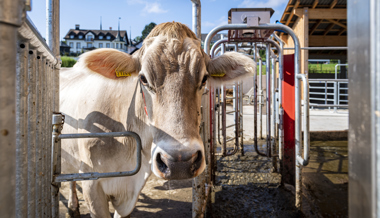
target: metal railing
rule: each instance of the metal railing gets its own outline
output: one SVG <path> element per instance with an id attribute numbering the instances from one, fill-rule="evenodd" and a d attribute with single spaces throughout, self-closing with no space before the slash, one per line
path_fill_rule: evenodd
<path id="1" fill-rule="evenodd" d="M 51 217 L 51 200 L 50 195 L 51 191 L 50 170 L 49 166 L 51 161 L 50 157 L 51 147 L 49 142 L 51 141 L 50 128 L 51 119 L 50 114 L 59 110 L 59 75 L 60 61 L 50 49 L 43 38 L 36 29 L 28 17 L 18 29 L 17 46 L 16 79 L 16 167 L 16 217 Z"/>
<path id="2" fill-rule="evenodd" d="M 265 30 L 281 30 L 287 32 L 293 40 L 295 45 L 294 62 L 294 69 L 295 79 L 294 83 L 295 91 L 295 154 L 296 158 L 295 165 L 295 182 L 296 180 L 295 189 L 295 206 L 300 209 L 302 200 L 301 198 L 302 194 L 302 190 L 301 167 L 307 164 L 309 159 L 308 152 L 309 148 L 308 131 L 305 131 L 306 137 L 304 134 L 304 148 L 305 152 L 303 156 L 301 144 L 302 140 L 301 135 L 302 130 L 301 125 L 304 125 L 305 130 L 308 130 L 309 120 L 308 112 L 309 108 L 306 107 L 303 117 L 301 110 L 301 79 L 303 83 L 304 92 L 307 92 L 309 87 L 308 81 L 306 77 L 300 75 L 301 58 L 300 56 L 301 50 L 299 40 L 291 28 L 287 26 L 279 24 L 261 24 L 257 25 L 243 24 L 228 24 L 226 25 L 219 26 L 210 31 L 205 40 L 204 46 L 206 54 L 211 54 L 209 45 L 213 36 L 217 33 L 224 30 L 256 29 Z M 308 105 L 308 95 L 305 95 L 305 101 Z M 267 108 L 267 117 L 270 117 L 270 110 Z M 270 75 L 267 75 L 267 84 L 270 80 Z M 267 87 L 267 93 L 270 89 L 270 83 Z M 267 102 L 270 97 L 270 93 L 267 97 Z M 257 89 L 255 92 L 255 96 L 257 96 Z M 266 66 L 269 67 L 269 61 Z"/>
<path id="3" fill-rule="evenodd" d="M 51 192 L 52 204 L 52 217 L 59 217 L 59 188 L 61 182 L 75 181 L 92 180 L 96 180 L 100 178 L 120 177 L 127 176 L 132 176 L 138 173 L 141 167 L 141 153 L 142 149 L 141 140 L 138 134 L 134 132 L 118 132 L 96 133 L 88 133 L 66 134 L 61 134 L 64 122 L 64 116 L 60 113 L 55 113 L 52 117 L 52 129 L 53 127 L 51 142 L 52 142 L 51 147 L 51 173 L 50 175 L 52 188 Z M 136 167 L 132 171 L 100 173 L 96 172 L 77 173 L 71 174 L 61 174 L 61 140 L 64 139 L 92 138 L 108 138 L 110 137 L 133 137 L 136 142 Z"/>
<path id="4" fill-rule="evenodd" d="M 334 112 L 336 113 L 338 107 L 347 108 L 348 106 L 348 79 L 309 79 L 309 84 L 310 84 L 309 88 L 311 91 L 309 92 L 310 106 L 311 108 L 318 107 L 334 107 Z"/>

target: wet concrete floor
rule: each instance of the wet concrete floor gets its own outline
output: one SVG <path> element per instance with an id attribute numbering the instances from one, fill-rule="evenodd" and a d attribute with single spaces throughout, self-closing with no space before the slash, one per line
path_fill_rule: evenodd
<path id="1" fill-rule="evenodd" d="M 311 158 L 308 166 L 303 168 L 303 212 L 298 212 L 294 206 L 294 189 L 289 185 L 280 186 L 281 176 L 274 168 L 271 159 L 259 156 L 255 153 L 250 142 L 245 143 L 246 156 L 242 156 L 238 153 L 229 157 L 218 157 L 216 177 L 212 201 L 213 217 L 280 217 L 347 217 L 348 211 L 348 200 L 347 196 L 348 182 L 348 174 L 347 141 L 311 142 Z M 163 180 L 152 175 L 149 179 L 141 194 L 131 217 L 191 217 L 192 201 L 192 180 L 170 181 Z M 63 183 L 61 194 L 60 217 L 66 217 L 68 193 L 68 183 Z M 82 196 L 80 183 L 77 187 L 81 208 L 81 217 L 90 217 Z M 115 211 L 110 203 L 110 214 Z M 260 149 L 264 150 L 263 144 Z"/>

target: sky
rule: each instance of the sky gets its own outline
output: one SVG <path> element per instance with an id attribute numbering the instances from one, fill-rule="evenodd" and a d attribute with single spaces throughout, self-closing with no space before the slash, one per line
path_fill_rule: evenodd
<path id="1" fill-rule="evenodd" d="M 75 28 L 75 24 L 79 24 L 81 29 L 100 29 L 100 17 L 102 17 L 102 24 L 103 30 L 111 28 L 117 31 L 119 16 L 120 18 L 120 29 L 128 31 L 128 37 L 131 33 L 133 39 L 137 36 L 141 36 L 141 33 L 145 26 L 151 22 L 159 23 L 175 21 L 183 23 L 192 28 L 192 4 L 190 0 L 60 0 L 60 39 L 61 41 L 68 31 Z M 207 33 L 218 25 L 227 24 L 228 11 L 232 8 L 259 8 L 266 7 L 273 8 L 275 11 L 271 19 L 271 24 L 280 19 L 288 0 L 201 0 L 201 25 L 202 33 Z M 31 19 L 43 37 L 45 37 L 46 31 L 46 0 L 32 0 L 32 11 L 28 12 L 28 15 Z"/>

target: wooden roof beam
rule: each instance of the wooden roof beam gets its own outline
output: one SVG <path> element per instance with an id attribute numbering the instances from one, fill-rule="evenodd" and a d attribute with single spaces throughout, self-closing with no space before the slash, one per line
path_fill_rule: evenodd
<path id="1" fill-rule="evenodd" d="M 292 19 L 292 18 L 294 14 L 294 10 L 293 9 L 290 15 L 289 14 L 288 20 L 287 20 L 285 25 L 288 25 Z M 300 0 L 297 0 L 293 8 L 296 9 L 300 3 Z"/>
<path id="2" fill-rule="evenodd" d="M 342 27 L 346 29 L 347 29 L 347 26 L 337 21 L 331 19 L 327 19 L 328 21 Z"/>
<path id="3" fill-rule="evenodd" d="M 343 28 L 339 31 L 338 36 L 340 36 L 345 32 L 348 30 L 344 28 Z"/>
<path id="4" fill-rule="evenodd" d="M 309 34 L 310 35 L 314 34 L 313 33 L 322 22 L 324 20 L 323 19 L 319 20 L 316 24 L 315 23 L 311 30 Z"/>
<path id="5" fill-rule="evenodd" d="M 335 24 L 333 23 L 331 23 L 325 30 L 323 35 L 326 36 L 330 31 Z"/>
<path id="6" fill-rule="evenodd" d="M 309 12 L 309 19 L 347 19 L 347 9 L 309 9 L 308 14 Z M 303 14 L 302 9 L 303 8 L 294 8 L 293 11 L 294 14 L 298 16 Z"/>
<path id="7" fill-rule="evenodd" d="M 338 1 L 339 0 L 334 0 L 330 5 L 330 9 L 333 9 L 337 3 Z"/>
<path id="8" fill-rule="evenodd" d="M 312 7 L 312 9 L 315 9 L 319 2 L 319 0 L 314 0 Z"/>

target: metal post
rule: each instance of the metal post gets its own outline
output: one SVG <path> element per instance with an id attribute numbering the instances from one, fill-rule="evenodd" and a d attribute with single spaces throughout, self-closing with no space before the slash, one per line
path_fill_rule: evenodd
<path id="1" fill-rule="evenodd" d="M 27 217 L 28 201 L 28 157 L 27 152 L 28 148 L 27 127 L 27 116 L 28 112 L 27 99 L 27 93 L 28 71 L 29 67 L 28 67 L 30 55 L 28 54 L 29 46 L 28 42 L 22 42 L 18 49 L 17 60 L 16 88 L 16 217 Z"/>
<path id="2" fill-rule="evenodd" d="M 28 217 L 35 217 L 35 201 L 36 171 L 36 160 L 35 156 L 36 146 L 35 142 L 37 132 L 35 131 L 36 129 L 36 78 L 38 68 L 37 61 L 38 61 L 37 50 L 31 48 L 29 52 L 29 56 L 28 83 L 28 124 L 27 128 L 28 142 L 28 202 Z"/>
<path id="3" fill-rule="evenodd" d="M 266 130 L 267 138 L 266 136 L 267 150 L 267 156 L 270 157 L 271 151 L 271 92 L 271 86 L 270 67 L 270 44 L 267 44 L 266 47 Z"/>
<path id="4" fill-rule="evenodd" d="M 59 193 L 60 183 L 54 182 L 54 175 L 62 173 L 61 172 L 60 165 L 57 164 L 61 160 L 59 154 L 58 156 L 58 152 L 61 148 L 61 142 L 58 138 L 61 132 L 63 120 L 63 118 L 61 114 L 53 114 L 52 121 L 53 128 L 52 135 L 52 143 L 51 141 L 52 151 L 51 155 L 52 157 L 51 168 L 52 174 L 50 179 L 51 183 L 51 188 L 52 210 L 52 217 L 59 217 Z"/>
<path id="5" fill-rule="evenodd" d="M 259 78 L 258 82 L 259 86 L 258 90 L 259 92 L 259 138 L 262 139 L 263 139 L 263 133 L 262 128 L 263 130 L 262 121 L 263 114 L 262 112 L 264 101 L 263 103 L 263 98 L 262 81 L 262 60 L 260 57 L 259 62 Z M 257 47 L 256 50 L 258 50 Z M 257 87 L 257 84 L 256 85 Z"/>
<path id="6" fill-rule="evenodd" d="M 192 27 L 193 31 L 200 40 L 201 36 L 201 4 L 200 0 L 191 0 L 192 2 L 192 17 L 193 15 L 192 23 Z"/>
<path id="7" fill-rule="evenodd" d="M 271 97 L 271 133 L 273 134 L 273 138 L 276 139 L 276 133 L 275 129 L 276 122 L 275 105 L 275 84 L 276 79 L 275 66 L 275 57 L 273 56 L 270 58 L 271 62 L 271 91 L 270 89 Z"/>
<path id="8" fill-rule="evenodd" d="M 282 105 L 282 101 L 283 99 L 282 94 L 283 70 L 283 48 L 284 44 L 282 40 L 275 34 L 273 34 L 273 35 L 277 41 L 278 40 L 280 44 L 281 54 L 279 54 L 279 85 L 278 83 L 279 91 L 279 135 L 279 159 L 282 160 L 283 152 L 283 114 L 284 114 Z"/>

